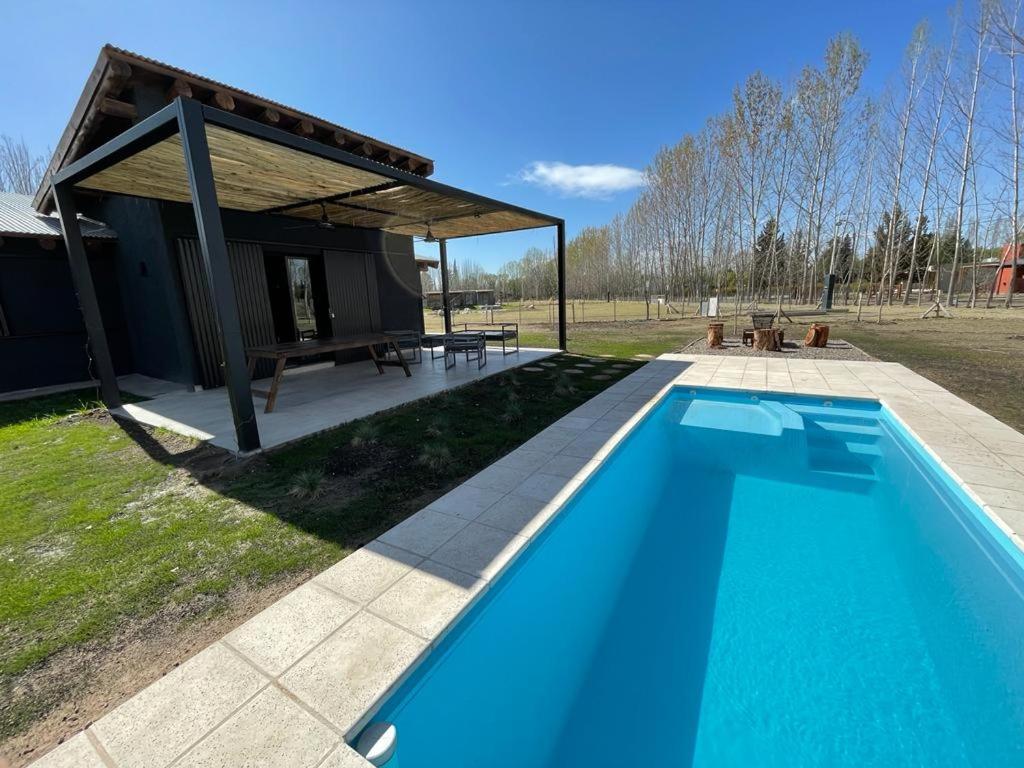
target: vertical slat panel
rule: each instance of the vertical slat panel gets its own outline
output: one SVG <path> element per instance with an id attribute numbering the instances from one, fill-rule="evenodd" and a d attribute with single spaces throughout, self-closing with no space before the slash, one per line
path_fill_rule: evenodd
<path id="1" fill-rule="evenodd" d="M 375 270 L 366 266 L 372 255 L 347 252 L 325 251 L 324 256 L 329 300 L 333 314 L 332 333 L 336 336 L 341 336 L 380 330 L 379 305 Z"/>
<path id="2" fill-rule="evenodd" d="M 203 270 L 198 241 L 193 239 L 179 239 L 177 243 L 184 290 L 204 387 L 222 386 L 221 357 L 211 299 Z M 228 242 L 228 252 L 239 310 L 243 342 L 247 347 L 275 343 L 274 329 L 262 250 L 260 244 Z M 261 361 L 257 366 L 255 376 L 260 377 L 271 376 L 273 369 L 272 361 Z"/>
<path id="3" fill-rule="evenodd" d="M 374 331 L 380 331 L 382 327 L 381 323 L 379 294 L 377 280 L 377 274 L 374 255 L 368 253 L 364 255 L 364 264 L 366 287 L 367 303 L 370 317 L 371 329 Z"/>

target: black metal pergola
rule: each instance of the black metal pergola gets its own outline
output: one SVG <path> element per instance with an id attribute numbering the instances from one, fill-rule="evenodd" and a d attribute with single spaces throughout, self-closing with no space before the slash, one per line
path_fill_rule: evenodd
<path id="1" fill-rule="evenodd" d="M 191 202 L 221 346 L 224 376 L 240 452 L 259 450 L 260 442 L 226 240 L 221 220 L 217 173 L 212 159 L 207 128 L 212 126 L 280 148 L 295 151 L 387 181 L 360 193 L 399 188 L 429 196 L 435 207 L 450 200 L 450 214 L 418 221 L 403 215 L 389 230 L 408 235 L 415 226 L 442 221 L 463 221 L 452 238 L 547 226 L 555 226 L 559 315 L 558 326 L 559 348 L 566 349 L 565 220 L 471 193 L 179 96 L 172 103 L 55 174 L 52 180 L 54 198 L 100 384 L 102 399 L 109 409 L 121 406 L 116 377 L 77 218 L 74 190 L 78 186 L 94 189 L 87 182 L 99 174 L 115 172 L 121 163 L 128 162 L 176 135 L 180 141 L 188 192 L 165 197 L 159 192 L 159 172 L 167 170 L 166 163 L 153 165 L 153 176 L 137 175 L 138 190 L 123 178 L 113 193 Z M 447 237 L 438 237 L 441 257 L 445 330 L 451 332 L 446 243 Z M 343 198 L 356 192 L 326 195 L 319 193 L 307 195 L 313 202 Z M 275 190 L 275 174 L 265 172 L 261 182 L 266 190 Z M 365 215 L 396 214 L 364 206 Z M 510 223 L 504 230 L 494 217 L 507 216 Z M 471 232 L 474 220 L 480 221 L 481 231 Z M 343 205 L 358 210 L 350 198 Z"/>

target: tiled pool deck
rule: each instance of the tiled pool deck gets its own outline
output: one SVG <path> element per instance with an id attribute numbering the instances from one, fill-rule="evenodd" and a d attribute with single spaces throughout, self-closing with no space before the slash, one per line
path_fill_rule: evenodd
<path id="1" fill-rule="evenodd" d="M 371 718 L 374 709 L 543 526 L 666 387 L 672 383 L 775 392 L 877 398 L 884 402 L 964 486 L 1021 548 L 1024 541 L 1024 436 L 930 381 L 895 363 L 785 360 L 665 355 L 620 381 L 462 485 L 299 588 L 162 678 L 38 761 L 37 768 L 267 765 L 283 768 L 365 768 L 370 765 L 345 744 Z"/>

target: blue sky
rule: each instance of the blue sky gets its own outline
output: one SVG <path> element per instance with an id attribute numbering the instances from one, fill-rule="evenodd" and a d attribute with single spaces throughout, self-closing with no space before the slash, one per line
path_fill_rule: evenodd
<path id="1" fill-rule="evenodd" d="M 9 31 L 0 52 L 0 133 L 24 137 L 38 153 L 54 146 L 103 43 L 109 42 L 263 95 L 433 158 L 436 179 L 567 219 L 569 236 L 584 226 L 602 223 L 628 207 L 637 190 L 627 188 L 656 151 L 728 107 L 732 87 L 756 69 L 791 80 L 806 63 L 818 62 L 828 38 L 842 30 L 855 33 L 872 56 L 864 85 L 878 91 L 893 76 L 915 23 L 927 16 L 938 33 L 945 28 L 949 2 L 917 0 L 833 2 L 598 2 L 542 3 L 443 2 L 307 3 L 281 2 L 111 2 L 66 0 L 52 6 L 0 0 L 0 17 Z M 457 240 L 448 247 L 452 258 L 473 258 L 491 269 L 533 245 L 550 247 L 552 230 Z M 621 190 L 595 196 L 594 187 L 611 179 Z M 581 165 L 613 165 L 619 169 L 573 169 Z"/>

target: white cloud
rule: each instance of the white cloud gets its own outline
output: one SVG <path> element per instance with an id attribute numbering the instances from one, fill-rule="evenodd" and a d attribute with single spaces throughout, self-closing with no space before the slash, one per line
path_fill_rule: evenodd
<path id="1" fill-rule="evenodd" d="M 646 182 L 644 172 L 631 168 L 612 164 L 572 165 L 561 162 L 535 161 L 519 172 L 518 177 L 521 181 L 554 191 L 566 196 L 604 199 L 613 194 L 643 186 Z"/>

